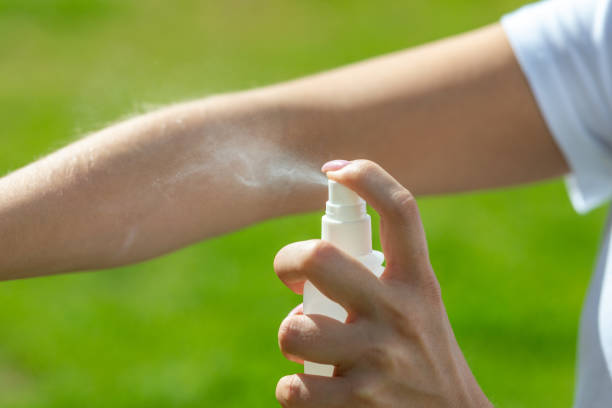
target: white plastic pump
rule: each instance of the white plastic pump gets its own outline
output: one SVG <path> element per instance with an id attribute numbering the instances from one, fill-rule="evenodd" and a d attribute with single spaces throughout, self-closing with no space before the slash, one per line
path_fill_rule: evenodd
<path id="1" fill-rule="evenodd" d="M 382 265 L 384 258 L 381 252 L 372 250 L 371 218 L 366 211 L 366 203 L 361 197 L 351 190 L 339 183 L 328 180 L 329 196 L 326 205 L 326 212 L 322 219 L 322 239 L 331 243 L 356 258 L 361 262 L 377 276 L 381 275 L 384 269 Z M 304 288 L 304 314 L 318 314 L 328 316 L 345 323 L 348 314 L 343 307 L 327 298 L 316 287 L 307 281 Z M 334 366 L 304 361 L 304 373 L 325 376 L 333 376 Z"/>

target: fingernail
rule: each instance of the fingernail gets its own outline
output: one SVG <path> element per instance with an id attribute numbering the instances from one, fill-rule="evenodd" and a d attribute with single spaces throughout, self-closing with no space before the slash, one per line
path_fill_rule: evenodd
<path id="1" fill-rule="evenodd" d="M 331 171 L 336 171 L 341 169 L 350 163 L 350 161 L 344 160 L 334 160 L 326 162 L 323 166 L 322 165 L 321 171 L 325 173 Z"/>
<path id="2" fill-rule="evenodd" d="M 289 316 L 303 314 L 303 304 L 300 304 L 291 310 L 287 316 Z"/>

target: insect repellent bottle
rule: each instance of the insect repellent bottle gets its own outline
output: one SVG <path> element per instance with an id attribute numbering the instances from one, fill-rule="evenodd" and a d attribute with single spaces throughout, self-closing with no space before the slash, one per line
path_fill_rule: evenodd
<path id="1" fill-rule="evenodd" d="M 351 190 L 339 183 L 329 180 L 328 182 L 329 196 L 326 205 L 326 211 L 322 218 L 322 240 L 328 241 L 357 259 L 361 262 L 377 276 L 381 275 L 384 269 L 382 265 L 384 258 L 381 252 L 372 250 L 371 218 L 366 211 L 366 203 L 361 197 Z M 310 282 L 305 282 L 303 297 L 304 313 L 325 315 L 345 323 L 348 314 L 343 307 L 327 298 Z M 304 361 L 304 373 L 325 376 L 333 376 L 334 366 Z"/>

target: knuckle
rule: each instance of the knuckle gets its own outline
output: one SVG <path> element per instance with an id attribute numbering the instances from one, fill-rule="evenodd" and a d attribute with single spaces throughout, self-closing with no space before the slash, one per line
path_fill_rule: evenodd
<path id="1" fill-rule="evenodd" d="M 306 253 L 302 261 L 302 267 L 306 270 L 310 270 L 319 268 L 321 266 L 331 258 L 336 255 L 337 249 L 333 245 L 328 242 L 321 240 L 315 240 L 310 247 Z"/>
<path id="2" fill-rule="evenodd" d="M 387 370 L 393 366 L 393 359 L 390 354 L 389 349 L 384 342 L 378 341 L 369 345 L 363 352 L 363 358 L 368 364 L 377 369 L 383 370 Z"/>
<path id="3" fill-rule="evenodd" d="M 412 290 L 408 290 L 405 288 L 397 288 L 397 291 L 386 297 L 381 305 L 384 313 L 385 321 L 393 331 L 404 339 L 411 339 L 418 336 L 424 330 L 425 322 L 420 313 L 422 307 L 419 296 Z"/>
<path id="4" fill-rule="evenodd" d="M 289 407 L 295 405 L 295 403 L 303 398 L 304 394 L 304 390 L 301 381 L 297 375 L 292 375 L 281 378 L 277 385 L 276 392 L 276 397 L 280 404 L 284 407 Z"/>
<path id="5" fill-rule="evenodd" d="M 406 307 L 403 301 L 398 301 L 398 299 L 390 299 L 386 298 L 382 303 L 382 307 L 389 321 L 394 322 L 401 325 L 404 325 L 407 318 Z"/>
<path id="6" fill-rule="evenodd" d="M 418 341 L 427 330 L 427 323 L 423 315 L 417 312 L 412 314 L 401 323 L 403 324 L 396 324 L 397 330 L 403 340 L 407 339 L 413 342 Z"/>
<path id="7" fill-rule="evenodd" d="M 367 177 L 371 174 L 380 170 L 380 166 L 369 160 L 362 159 L 353 161 L 354 165 L 351 167 L 351 171 L 346 173 L 346 181 L 350 183 L 353 182 L 362 180 Z"/>
<path id="8" fill-rule="evenodd" d="M 424 282 L 424 291 L 427 298 L 435 303 L 440 303 L 442 300 L 442 296 L 441 289 L 440 285 L 438 281 L 435 277 L 433 277 Z"/>
<path id="9" fill-rule="evenodd" d="M 427 269 L 420 275 L 424 277 L 420 279 L 418 283 L 419 290 L 423 299 L 431 305 L 441 304 L 442 298 L 441 287 L 433 269 L 430 265 L 425 265 L 422 267 Z"/>
<path id="10" fill-rule="evenodd" d="M 292 353 L 296 350 L 301 333 L 301 320 L 296 317 L 292 316 L 285 319 L 281 324 L 278 334 L 278 340 L 280 349 L 284 353 Z"/>
<path id="11" fill-rule="evenodd" d="M 392 193 L 390 203 L 390 215 L 394 216 L 398 219 L 407 221 L 417 219 L 418 215 L 418 208 L 416 200 L 412 194 L 407 190 L 402 188 Z"/>
<path id="12" fill-rule="evenodd" d="M 410 301 L 412 297 L 412 291 L 410 286 L 399 282 L 394 282 L 393 285 L 385 286 L 378 300 L 378 304 L 382 311 L 392 319 L 397 320 L 403 320 L 406 314 L 406 310 L 410 310 Z"/>
<path id="13" fill-rule="evenodd" d="M 378 406 L 380 402 L 380 398 L 377 395 L 377 387 L 373 384 L 378 380 L 369 378 L 361 381 L 357 381 L 351 388 L 350 393 L 351 407 L 367 407 Z"/>

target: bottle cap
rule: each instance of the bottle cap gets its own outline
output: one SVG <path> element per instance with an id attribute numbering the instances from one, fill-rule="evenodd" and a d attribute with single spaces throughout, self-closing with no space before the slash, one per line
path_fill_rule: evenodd
<path id="1" fill-rule="evenodd" d="M 358 194 L 343 185 L 329 179 L 329 196 L 326 206 L 326 212 L 322 219 L 322 239 L 331 242 L 343 250 L 354 256 L 364 256 L 372 252 L 371 220 L 366 211 L 366 203 Z"/>
<path id="2" fill-rule="evenodd" d="M 366 203 L 358 194 L 341 184 L 331 180 L 328 180 L 328 188 L 329 196 L 326 206 L 326 215 L 334 220 L 346 222 L 355 221 L 365 218 L 366 214 Z"/>

